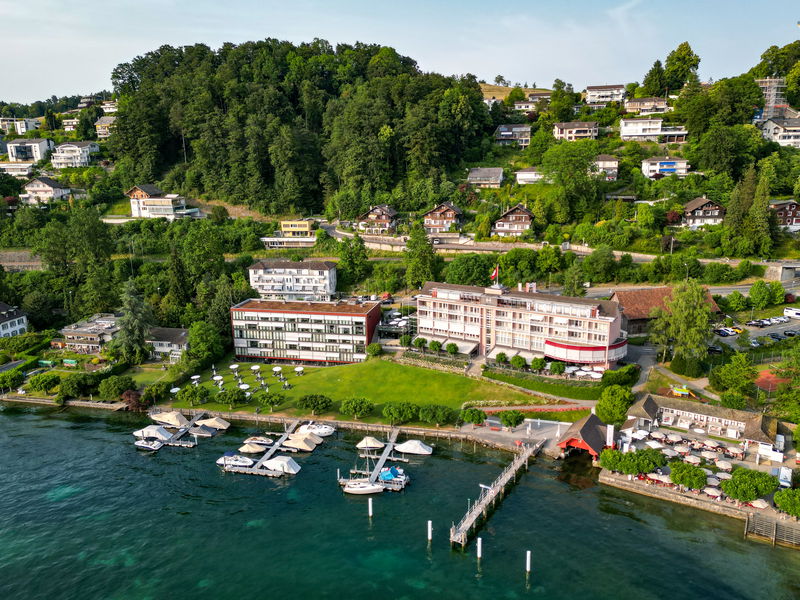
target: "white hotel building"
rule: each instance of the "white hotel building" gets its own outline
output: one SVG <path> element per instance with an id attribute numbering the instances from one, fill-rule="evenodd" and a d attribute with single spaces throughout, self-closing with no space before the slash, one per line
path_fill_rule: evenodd
<path id="1" fill-rule="evenodd" d="M 262 260 L 255 263 L 249 267 L 250 286 L 257 291 L 262 299 L 273 300 L 290 300 L 327 301 L 331 299 L 336 290 L 336 264 L 328 261 L 310 261 Z"/>
<path id="2" fill-rule="evenodd" d="M 257 299 L 250 299 L 231 307 L 231 316 L 235 357 L 240 360 L 283 362 L 307 362 L 316 364 L 361 362 L 366 359 L 366 346 L 371 342 L 377 325 L 381 317 L 381 303 L 331 302 L 286 302 Z"/>
<path id="3" fill-rule="evenodd" d="M 418 314 L 418 334 L 425 339 L 456 343 L 463 354 L 473 352 L 493 358 L 502 351 L 510 358 L 518 353 L 528 361 L 539 356 L 570 363 L 609 367 L 627 355 L 627 333 L 621 329 L 622 316 L 617 302 L 567 297 L 495 287 L 488 288 L 431 282 L 427 282 L 417 299 Z"/>

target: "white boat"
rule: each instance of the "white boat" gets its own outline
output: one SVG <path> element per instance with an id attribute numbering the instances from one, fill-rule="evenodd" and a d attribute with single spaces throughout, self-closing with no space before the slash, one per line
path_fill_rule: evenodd
<path id="1" fill-rule="evenodd" d="M 272 445 L 273 441 L 269 438 L 264 436 L 252 436 L 245 439 L 243 443 L 248 444 L 256 444 L 266 446 Z"/>
<path id="2" fill-rule="evenodd" d="M 365 495 L 383 492 L 385 487 L 378 483 L 371 483 L 367 480 L 351 480 L 343 485 L 343 492 L 345 493 L 357 495 Z"/>
<path id="3" fill-rule="evenodd" d="M 406 454 L 427 455 L 431 455 L 433 451 L 432 447 L 430 447 L 418 440 L 408 440 L 406 442 L 396 445 L 394 449 L 399 452 Z"/>
<path id="4" fill-rule="evenodd" d="M 318 423 L 314 423 L 313 421 L 299 427 L 297 430 L 298 433 L 312 433 L 321 437 L 327 437 L 335 433 L 335 428 L 329 425 Z"/>
<path id="5" fill-rule="evenodd" d="M 143 450 L 156 451 L 163 447 L 163 443 L 156 439 L 139 439 L 134 442 L 135 447 Z"/>
<path id="6" fill-rule="evenodd" d="M 229 453 L 225 453 L 227 454 L 217 459 L 216 464 L 220 466 L 250 467 L 256 462 L 251 459 L 240 455 Z"/>
<path id="7" fill-rule="evenodd" d="M 410 483 L 410 477 L 406 474 L 402 468 L 393 466 L 391 467 L 383 467 L 379 475 L 379 480 L 383 482 L 389 482 L 402 484 L 404 486 Z"/>
<path id="8" fill-rule="evenodd" d="M 150 414 L 152 420 L 161 425 L 173 428 L 180 428 L 186 426 L 189 422 L 179 411 L 166 411 L 164 412 Z"/>

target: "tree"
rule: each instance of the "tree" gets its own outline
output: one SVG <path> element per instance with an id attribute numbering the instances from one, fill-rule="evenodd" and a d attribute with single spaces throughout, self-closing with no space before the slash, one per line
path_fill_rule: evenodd
<path id="1" fill-rule="evenodd" d="M 328 396 L 317 394 L 303 395 L 297 402 L 297 407 L 306 410 L 311 410 L 312 415 L 329 411 L 333 406 L 333 401 Z"/>
<path id="2" fill-rule="evenodd" d="M 59 388 L 59 395 L 68 398 L 77 398 L 88 394 L 95 390 L 97 383 L 97 378 L 94 374 L 88 373 L 75 373 L 63 378 Z M 5 373 L 19 373 L 16 371 L 11 371 Z M 0 383 L 0 388 L 6 387 Z M 5 375 L 3 372 L 0 376 Z"/>
<path id="3" fill-rule="evenodd" d="M 117 322 L 119 330 L 115 336 L 107 345 L 108 352 L 131 364 L 138 364 L 144 361 L 149 353 L 145 341 L 150 330 L 154 324 L 154 319 L 149 305 L 145 303 L 134 280 L 130 279 L 123 284 L 122 301 L 122 315 Z"/>
<path id="4" fill-rule="evenodd" d="M 10 370 L 0 373 L 0 389 L 4 390 L 9 389 L 16 388 L 24 382 L 24 375 L 17 369 Z"/>
<path id="5" fill-rule="evenodd" d="M 455 421 L 456 417 L 456 411 L 447 406 L 431 404 L 420 406 L 418 413 L 419 420 L 425 423 L 431 424 L 435 424 L 437 428 L 444 424 Z"/>
<path id="6" fill-rule="evenodd" d="M 450 342 L 445 347 L 446 352 L 452 357 L 455 357 L 459 350 L 457 344 Z"/>
<path id="7" fill-rule="evenodd" d="M 699 490 L 706 486 L 706 474 L 700 467 L 680 461 L 673 461 L 670 465 L 670 478 L 673 483 L 688 489 Z"/>
<path id="8" fill-rule="evenodd" d="M 620 385 L 611 385 L 604 388 L 595 409 L 596 414 L 600 420 L 607 424 L 620 424 L 625 420 L 628 410 L 632 405 L 635 400 L 634 394 Z"/>
<path id="9" fill-rule="evenodd" d="M 531 358 L 530 369 L 535 372 L 541 372 L 544 368 L 546 364 L 546 360 L 542 357 L 536 357 L 532 359 Z"/>
<path id="10" fill-rule="evenodd" d="M 405 402 L 390 402 L 385 404 L 382 410 L 382 415 L 389 420 L 391 425 L 397 425 L 414 420 L 418 416 L 419 407 L 413 403 Z"/>
<path id="11" fill-rule="evenodd" d="M 436 340 L 432 340 L 429 344 L 429 347 L 431 351 L 437 354 L 439 353 L 442 347 L 442 343 Z"/>
<path id="12" fill-rule="evenodd" d="M 145 387 L 139 399 L 139 404 L 144 407 L 148 407 L 154 405 L 158 402 L 168 397 L 170 386 L 165 382 L 157 382 Z"/>
<path id="13" fill-rule="evenodd" d="M 404 262 L 406 269 L 406 283 L 409 288 L 417 288 L 427 281 L 435 281 L 438 268 L 438 261 L 431 242 L 428 238 L 424 229 L 419 223 L 412 226 L 406 246 L 406 252 L 404 256 Z"/>
<path id="14" fill-rule="evenodd" d="M 271 413 L 274 409 L 274 408 L 284 403 L 286 399 L 285 395 L 277 392 L 267 392 L 260 390 L 253 394 L 253 399 L 260 407 L 269 408 Z"/>
<path id="15" fill-rule="evenodd" d="M 743 395 L 747 394 L 752 391 L 753 384 L 758 374 L 757 370 L 753 365 L 750 356 L 744 353 L 737 353 L 732 356 L 730 361 L 726 364 L 720 367 L 718 371 L 718 377 L 721 384 L 727 389 Z"/>
<path id="16" fill-rule="evenodd" d="M 490 285 L 490 276 L 497 262 L 497 255 L 489 254 L 468 253 L 457 255 L 447 266 L 445 272 L 445 278 L 448 283 L 463 285 L 469 285 L 486 286 Z"/>
<path id="17" fill-rule="evenodd" d="M 764 472 L 756 471 L 744 468 L 738 468 L 733 471 L 731 479 L 722 481 L 721 486 L 722 490 L 730 497 L 744 503 L 748 503 L 773 492 L 778 486 L 778 479 Z"/>
<path id="18" fill-rule="evenodd" d="M 344 240 L 341 244 L 340 260 L 337 266 L 343 273 L 348 281 L 355 283 L 363 281 L 369 273 L 369 265 L 366 247 L 362 238 L 356 233 L 352 238 Z"/>
<path id="19" fill-rule="evenodd" d="M 561 375 L 565 373 L 566 367 L 565 363 L 558 361 L 551 361 L 549 371 L 553 375 Z"/>
<path id="20" fill-rule="evenodd" d="M 404 347 L 410 347 L 412 342 L 412 336 L 409 334 L 405 334 L 400 336 L 399 341 L 400 345 Z"/>
<path id="21" fill-rule="evenodd" d="M 660 96 L 665 93 L 666 83 L 664 69 L 660 60 L 656 60 L 651 68 L 644 77 L 642 88 L 647 96 Z"/>
<path id="22" fill-rule="evenodd" d="M 47 393 L 60 384 L 61 379 L 56 373 L 42 373 L 29 378 L 28 385 L 32 390 Z"/>
<path id="23" fill-rule="evenodd" d="M 752 245 L 753 252 L 764 257 L 768 257 L 772 253 L 773 243 L 770 230 L 770 210 L 769 206 L 770 196 L 770 175 L 762 169 L 753 202 L 747 214 L 744 224 L 745 235 Z"/>
<path id="24" fill-rule="evenodd" d="M 744 395 L 735 391 L 730 390 L 723 392 L 720 396 L 720 403 L 723 407 L 739 410 L 745 410 L 747 406 L 747 400 Z"/>
<path id="25" fill-rule="evenodd" d="M 562 291 L 562 295 L 566 296 L 577 297 L 585 296 L 586 290 L 583 284 L 585 279 L 583 274 L 583 270 L 580 264 L 576 260 L 564 273 L 564 281 Z"/>
<path id="26" fill-rule="evenodd" d="M 487 417 L 485 412 L 476 408 L 468 408 L 462 410 L 460 414 L 460 420 L 465 423 L 469 423 L 473 425 L 473 430 L 478 425 L 480 425 L 484 423 Z"/>
<path id="27" fill-rule="evenodd" d="M 101 380 L 99 387 L 99 394 L 102 399 L 106 401 L 114 401 L 119 400 L 123 393 L 128 390 L 136 390 L 137 386 L 136 382 L 129 376 L 113 375 Z"/>
<path id="28" fill-rule="evenodd" d="M 517 410 L 504 410 L 499 413 L 501 423 L 510 430 L 512 430 L 521 424 L 524 420 L 524 414 Z"/>
<path id="29" fill-rule="evenodd" d="M 204 321 L 196 321 L 189 328 L 187 338 L 188 348 L 186 352 L 186 359 L 198 362 L 201 368 L 207 366 L 222 356 L 224 352 L 224 348 L 222 339 L 218 331 L 208 323 Z"/>
<path id="30" fill-rule="evenodd" d="M 374 403 L 363 397 L 356 397 L 343 400 L 341 404 L 340 411 L 342 414 L 351 415 L 357 420 L 370 414 L 374 409 Z"/>
<path id="31" fill-rule="evenodd" d="M 738 230 L 743 225 L 745 218 L 749 211 L 755 196 L 757 181 L 756 170 L 752 163 L 744 173 L 744 177 L 736 185 L 731 193 L 724 220 L 725 225 L 734 230 Z"/>
<path id="32" fill-rule="evenodd" d="M 207 387 L 196 385 L 188 385 L 180 389 L 175 398 L 176 402 L 180 403 L 184 403 L 191 407 L 204 404 L 209 401 L 211 395 Z M 221 394 L 217 394 L 218 398 Z"/>
<path id="33" fill-rule="evenodd" d="M 247 403 L 247 397 L 245 392 L 237 387 L 218 392 L 215 399 L 218 404 L 228 405 L 229 408 L 232 412 L 238 406 Z"/>
<path id="34" fill-rule="evenodd" d="M 726 298 L 729 309 L 734 312 L 739 312 L 743 311 L 747 309 L 748 303 L 747 299 L 742 293 L 737 290 L 732 291 Z"/>
<path id="35" fill-rule="evenodd" d="M 585 275 L 590 281 L 597 282 L 607 282 L 613 279 L 616 266 L 615 256 L 610 246 L 606 245 L 600 245 L 588 256 L 583 260 L 582 269 Z"/>
<path id="36" fill-rule="evenodd" d="M 225 223 L 229 218 L 229 213 L 227 209 L 224 205 L 213 205 L 210 216 L 211 221 L 216 225 L 220 225 Z"/>
<path id="37" fill-rule="evenodd" d="M 371 343 L 366 346 L 367 355 L 371 357 L 375 357 L 379 356 L 383 353 L 383 349 L 380 343 Z"/>
<path id="38" fill-rule="evenodd" d="M 770 304 L 775 305 L 780 305 L 784 303 L 786 295 L 786 291 L 780 281 L 772 281 L 768 284 L 770 295 Z"/>
<path id="39" fill-rule="evenodd" d="M 522 370 L 526 368 L 527 364 L 525 358 L 518 354 L 511 358 L 510 363 L 512 367 L 518 370 Z"/>
<path id="40" fill-rule="evenodd" d="M 741 333 L 737 336 L 736 343 L 741 350 L 746 351 L 751 348 L 751 339 L 749 331 L 747 329 L 743 329 Z"/>
<path id="41" fill-rule="evenodd" d="M 427 344 L 428 343 L 426 339 L 421 337 L 418 337 L 414 339 L 413 344 L 417 349 L 424 353 L 424 350 Z"/>
<path id="42" fill-rule="evenodd" d="M 711 335 L 709 325 L 711 314 L 711 310 L 706 300 L 707 292 L 696 280 L 690 279 L 675 287 L 670 298 L 665 302 L 669 321 L 668 327 L 669 337 L 673 339 L 674 355 L 688 361 L 701 362 L 707 355 L 707 343 Z"/>
<path id="43" fill-rule="evenodd" d="M 599 460 L 601 468 L 614 472 L 620 472 L 621 468 L 621 461 L 623 454 L 619 450 L 613 449 L 603 449 L 600 454 Z"/>
<path id="44" fill-rule="evenodd" d="M 688 42 L 683 42 L 668 55 L 665 62 L 663 75 L 665 87 L 672 92 L 677 92 L 687 81 L 692 73 L 696 73 L 698 67 L 700 62 L 700 57 L 693 52 Z"/>
<path id="45" fill-rule="evenodd" d="M 509 361 L 508 360 L 507 354 L 503 352 L 499 352 L 496 356 L 495 359 L 497 363 L 501 364 L 505 364 Z"/>
<path id="46" fill-rule="evenodd" d="M 781 510 L 794 517 L 800 517 L 800 489 L 782 489 L 775 492 L 773 499 L 776 506 Z"/>
<path id="47" fill-rule="evenodd" d="M 764 280 L 757 280 L 751 287 L 749 293 L 750 302 L 755 310 L 760 310 L 765 308 L 770 304 L 772 297 L 768 286 Z"/>

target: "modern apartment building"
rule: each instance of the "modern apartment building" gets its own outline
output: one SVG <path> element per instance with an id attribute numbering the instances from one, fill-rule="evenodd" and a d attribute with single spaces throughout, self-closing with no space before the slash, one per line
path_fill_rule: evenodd
<path id="1" fill-rule="evenodd" d="M 316 242 L 316 236 L 313 227 L 313 219 L 296 220 L 280 221 L 279 230 L 275 235 L 261 238 L 260 239 L 267 249 L 276 248 L 288 248 L 313 247 Z"/>
<path id="2" fill-rule="evenodd" d="M 118 105 L 117 101 L 110 100 L 108 101 L 104 101 L 101 103 L 101 107 L 105 115 L 106 114 L 112 114 L 116 113 L 118 109 Z"/>
<path id="3" fill-rule="evenodd" d="M 782 146 L 788 146 L 800 148 L 800 118 L 787 118 L 771 117 L 764 122 L 761 129 L 763 138 L 774 142 Z"/>
<path id="4" fill-rule="evenodd" d="M 64 143 L 57 146 L 51 156 L 51 162 L 54 168 L 58 169 L 84 167 L 88 167 L 90 163 L 90 154 L 99 152 L 100 148 L 96 142 L 88 141 L 80 141 Z"/>
<path id="5" fill-rule="evenodd" d="M 10 162 L 31 162 L 36 163 L 46 158 L 48 152 L 54 148 L 53 140 L 37 138 L 19 139 L 7 142 L 8 157 Z"/>
<path id="6" fill-rule="evenodd" d="M 658 157 L 652 157 L 642 161 L 641 171 L 647 177 L 653 179 L 668 176 L 674 174 L 681 178 L 685 177 L 688 173 L 688 170 L 690 166 L 687 160 L 682 158 Z"/>
<path id="7" fill-rule="evenodd" d="M 32 175 L 34 163 L 32 162 L 0 162 L 0 172 L 10 175 L 19 179 L 26 179 Z"/>
<path id="8" fill-rule="evenodd" d="M 623 141 L 648 141 L 668 143 L 680 143 L 685 142 L 688 134 L 687 130 L 681 126 L 664 126 L 662 118 L 652 118 L 648 119 L 620 119 L 620 136 Z"/>
<path id="9" fill-rule="evenodd" d="M 274 362 L 306 362 L 318 364 L 360 362 L 366 359 L 366 347 L 372 340 L 377 325 L 381 317 L 381 303 L 331 302 L 286 302 L 257 299 L 250 299 L 233 306 L 231 310 L 234 350 L 235 356 L 240 360 L 262 360 Z"/>
<path id="10" fill-rule="evenodd" d="M 521 148 L 525 148 L 530 144 L 531 130 L 531 126 L 522 124 L 502 124 L 497 127 L 494 136 L 496 145 L 509 145 L 516 144 Z"/>
<path id="11" fill-rule="evenodd" d="M 596 139 L 598 135 L 598 126 L 597 122 L 584 122 L 576 121 L 574 122 L 569 122 L 555 123 L 553 127 L 553 135 L 558 140 L 572 141 L 582 139 Z"/>
<path id="12" fill-rule="evenodd" d="M 666 99 L 658 97 L 649 97 L 645 98 L 635 98 L 626 100 L 624 105 L 626 112 L 635 113 L 642 115 L 663 114 L 672 110 L 668 105 Z"/>
<path id="13" fill-rule="evenodd" d="M 117 323 L 119 318 L 117 315 L 109 313 L 98 313 L 89 318 L 63 328 L 60 332 L 64 338 L 65 347 L 71 351 L 84 354 L 94 354 L 99 352 L 105 344 L 112 340 L 119 330 Z"/>
<path id="14" fill-rule="evenodd" d="M 615 85 L 587 86 L 585 100 L 587 104 L 621 102 L 625 96 L 625 86 L 621 84 Z"/>
<path id="15" fill-rule="evenodd" d="M 504 212 L 495 222 L 490 233 L 494 236 L 508 237 L 509 236 L 521 236 L 531 228 L 533 218 L 533 214 L 523 204 L 518 204 Z"/>
<path id="16" fill-rule="evenodd" d="M 62 121 L 62 126 L 64 131 L 68 132 L 72 131 L 76 131 L 80 120 L 79 118 L 64 118 Z"/>
<path id="17" fill-rule="evenodd" d="M 27 316 L 23 311 L 16 307 L 0 302 L 0 336 L 5 337 L 11 337 L 22 334 L 27 332 L 28 325 Z"/>
<path id="18" fill-rule="evenodd" d="M 275 260 L 260 260 L 249 267 L 249 278 L 251 287 L 257 291 L 262 299 L 294 301 L 298 300 L 313 301 L 329 301 L 336 291 L 336 264 L 328 261 L 301 261 Z"/>
<path id="19" fill-rule="evenodd" d="M 132 188 L 125 193 L 130 198 L 131 216 L 137 218 L 164 218 L 170 221 L 181 218 L 190 217 L 200 217 L 200 212 L 198 208 L 187 207 L 185 198 L 177 194 L 165 194 L 156 186 L 148 184 L 141 184 Z"/>
<path id="20" fill-rule="evenodd" d="M 788 116 L 786 112 L 789 106 L 785 96 L 786 82 L 784 78 L 772 77 L 774 78 L 763 78 L 754 80 L 761 90 L 764 97 L 764 107 L 756 114 L 755 121 L 760 122 L 775 118 L 782 118 Z"/>
<path id="21" fill-rule="evenodd" d="M 19 135 L 23 135 L 29 131 L 37 129 L 40 127 L 40 123 L 38 119 L 26 118 L 15 118 L 0 118 L 0 129 L 7 133 L 15 133 Z"/>
<path id="22" fill-rule="evenodd" d="M 609 367 L 627 354 L 627 333 L 621 329 L 622 317 L 617 303 L 608 301 L 567 297 L 496 287 L 488 288 L 432 282 L 427 282 L 417 298 L 418 335 L 426 339 L 458 344 L 460 352 L 467 354 L 474 352 L 493 358 L 502 351 L 509 357 L 518 354 L 527 360 L 540 357 L 573 363 Z"/>
<path id="23" fill-rule="evenodd" d="M 517 185 L 523 185 L 535 183 L 544 180 L 545 177 L 541 170 L 537 167 L 526 167 L 515 172 L 515 177 Z"/>

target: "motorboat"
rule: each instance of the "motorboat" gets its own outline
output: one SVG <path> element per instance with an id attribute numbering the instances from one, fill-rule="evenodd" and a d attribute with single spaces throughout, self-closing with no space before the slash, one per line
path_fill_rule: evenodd
<path id="1" fill-rule="evenodd" d="M 301 426 L 297 430 L 298 433 L 312 433 L 321 437 L 327 437 L 335 433 L 335 428 L 329 425 L 318 423 L 312 421 Z"/>
<path id="2" fill-rule="evenodd" d="M 245 439 L 243 443 L 248 444 L 256 444 L 266 446 L 272 445 L 273 441 L 269 438 L 264 436 L 252 436 Z"/>
<path id="3" fill-rule="evenodd" d="M 152 451 L 156 451 L 163 447 L 163 442 L 156 439 L 139 439 L 134 442 L 135 447 L 144 450 Z"/>
<path id="4" fill-rule="evenodd" d="M 224 455 L 217 459 L 216 464 L 220 466 L 249 467 L 253 466 L 255 461 L 247 457 L 236 454 L 232 452 L 226 452 Z"/>
<path id="5" fill-rule="evenodd" d="M 217 433 L 217 429 L 202 425 L 192 427 L 188 430 L 188 434 L 199 437 L 213 437 Z"/>
<path id="6" fill-rule="evenodd" d="M 184 415 L 177 411 L 164 411 L 166 412 L 151 413 L 151 419 L 160 425 L 172 428 L 180 428 L 186 426 L 189 422 Z"/>
<path id="7" fill-rule="evenodd" d="M 382 468 L 379 474 L 379 480 L 383 482 L 391 482 L 400 484 L 404 486 L 410 483 L 410 477 L 405 473 L 403 469 L 399 467 L 392 466 Z"/>
<path id="8" fill-rule="evenodd" d="M 356 495 L 365 495 L 379 493 L 384 491 L 384 487 L 379 483 L 371 483 L 367 480 L 350 480 L 344 484 L 343 489 L 342 487 L 344 493 Z"/>
<path id="9" fill-rule="evenodd" d="M 420 441 L 421 440 L 409 440 L 394 447 L 395 450 L 401 453 L 407 454 L 424 455 L 432 455 L 433 449 Z"/>

